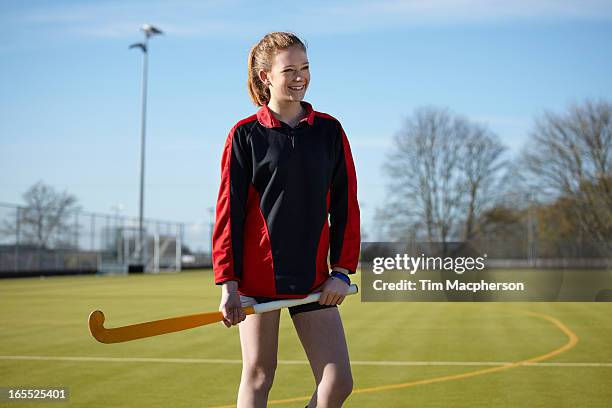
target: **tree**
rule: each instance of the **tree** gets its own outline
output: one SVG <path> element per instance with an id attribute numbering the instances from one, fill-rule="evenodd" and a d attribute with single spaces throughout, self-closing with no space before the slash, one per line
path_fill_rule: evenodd
<path id="1" fill-rule="evenodd" d="M 56 246 L 69 245 L 74 231 L 73 225 L 68 218 L 70 214 L 80 209 L 76 197 L 65 192 L 59 193 L 50 186 L 39 181 L 28 189 L 22 196 L 27 206 L 17 209 L 19 222 L 14 221 L 10 222 L 5 221 L 3 227 L 4 233 L 17 236 L 19 245 L 27 244 L 33 245 L 40 249 L 46 249 Z"/>
<path id="2" fill-rule="evenodd" d="M 465 137 L 462 141 L 462 157 L 460 167 L 466 178 L 467 186 L 467 205 L 465 226 L 463 236 L 463 241 L 470 241 L 477 233 L 476 219 L 482 210 L 492 203 L 491 198 L 500 190 L 496 184 L 498 172 L 506 167 L 508 163 L 501 158 L 506 149 L 498 140 L 497 136 L 481 125 L 465 122 L 464 126 L 471 128 L 465 130 Z"/>
<path id="3" fill-rule="evenodd" d="M 386 232 L 394 239 L 404 239 L 411 237 L 425 239 L 429 242 L 446 242 L 450 239 L 470 239 L 477 230 L 476 222 L 479 212 L 485 208 L 500 170 L 506 164 L 501 159 L 504 148 L 493 133 L 484 126 L 471 122 L 465 118 L 451 113 L 446 109 L 426 107 L 417 109 L 413 115 L 407 119 L 403 128 L 395 137 L 394 149 L 388 156 L 385 169 L 390 179 L 388 199 L 384 209 L 377 211 L 378 221 L 386 224 Z"/>
<path id="4" fill-rule="evenodd" d="M 564 197 L 572 202 L 571 211 L 583 230 L 594 240 L 604 242 L 612 240 L 612 104 L 605 101 L 587 101 L 582 104 L 571 106 L 563 115 L 547 112 L 537 120 L 531 141 L 523 151 L 521 159 L 533 189 L 539 190 L 543 196 L 554 200 L 560 197 Z"/>

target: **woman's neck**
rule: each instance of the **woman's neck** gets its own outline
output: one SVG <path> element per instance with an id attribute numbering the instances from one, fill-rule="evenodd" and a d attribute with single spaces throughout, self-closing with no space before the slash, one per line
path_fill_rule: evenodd
<path id="1" fill-rule="evenodd" d="M 268 107 L 275 117 L 279 120 L 293 127 L 303 118 L 305 114 L 305 110 L 299 101 L 294 102 L 290 102 L 280 103 L 276 100 L 273 99 L 268 103 Z"/>

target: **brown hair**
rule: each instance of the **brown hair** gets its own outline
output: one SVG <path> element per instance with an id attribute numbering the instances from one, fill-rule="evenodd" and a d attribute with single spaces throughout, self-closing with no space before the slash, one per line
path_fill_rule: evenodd
<path id="1" fill-rule="evenodd" d="M 270 92 L 267 86 L 259 78 L 258 71 L 262 69 L 268 72 L 271 70 L 272 63 L 272 59 L 276 51 L 288 48 L 295 45 L 299 46 L 306 52 L 306 44 L 296 35 L 289 32 L 273 32 L 267 34 L 255 45 L 250 50 L 248 61 L 248 74 L 247 87 L 251 98 L 255 105 L 262 106 L 266 104 L 270 101 Z"/>

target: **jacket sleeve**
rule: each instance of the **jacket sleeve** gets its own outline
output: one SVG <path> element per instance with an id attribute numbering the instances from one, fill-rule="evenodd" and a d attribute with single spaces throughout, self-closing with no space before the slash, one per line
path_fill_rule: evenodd
<path id="1" fill-rule="evenodd" d="M 360 212 L 357 197 L 357 188 L 356 173 L 349 143 L 342 126 L 338 122 L 339 133 L 336 144 L 336 159 L 332 179 L 330 197 L 330 263 L 332 268 L 337 267 L 347 269 L 350 274 L 354 274 L 358 264 L 360 248 Z"/>
<path id="2" fill-rule="evenodd" d="M 243 237 L 246 203 L 252 170 L 250 165 L 251 159 L 246 143 L 246 139 L 242 136 L 235 125 L 230 131 L 223 150 L 221 164 L 221 179 L 216 206 L 216 220 L 213 231 L 212 242 L 212 251 L 214 278 L 217 285 L 230 280 L 240 281 L 242 276 L 243 242 Z"/>

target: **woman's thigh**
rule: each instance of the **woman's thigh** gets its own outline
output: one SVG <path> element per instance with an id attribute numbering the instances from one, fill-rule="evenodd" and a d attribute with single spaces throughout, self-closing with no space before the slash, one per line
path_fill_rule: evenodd
<path id="1" fill-rule="evenodd" d="M 322 380 L 324 370 L 331 370 L 330 374 L 345 376 L 350 376 L 351 369 L 346 341 L 343 327 L 338 308 L 328 308 L 295 314 L 292 319 L 299 338 L 310 362 L 317 384 Z"/>
<path id="2" fill-rule="evenodd" d="M 270 312 L 248 315 L 245 320 L 238 324 L 240 336 L 243 364 L 245 367 L 252 367 L 273 369 L 276 368 L 278 344 L 278 336 L 280 316 L 280 310 L 276 310 Z"/>

